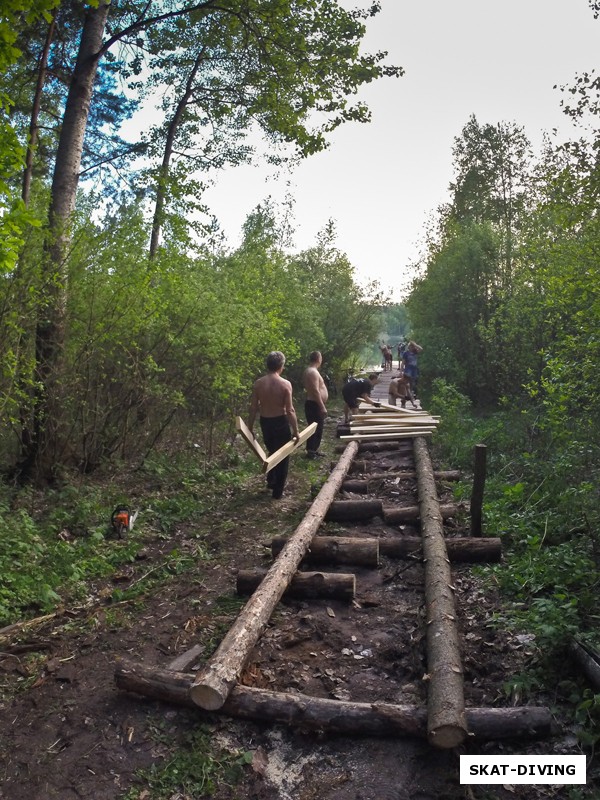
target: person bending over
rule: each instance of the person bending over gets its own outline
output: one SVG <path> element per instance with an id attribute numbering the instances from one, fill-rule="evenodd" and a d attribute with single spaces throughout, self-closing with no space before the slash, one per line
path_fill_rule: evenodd
<path id="1" fill-rule="evenodd" d="M 293 404 L 291 383 L 281 377 L 285 362 L 285 355 L 279 351 L 272 351 L 266 358 L 267 374 L 256 380 L 253 386 L 249 416 L 248 427 L 252 433 L 256 415 L 258 414 L 264 442 L 270 456 L 293 438 L 296 442 L 299 436 L 297 416 Z M 288 474 L 289 458 L 288 456 L 267 473 L 267 485 L 272 491 L 272 497 L 278 499 L 282 497 Z"/>
<path id="2" fill-rule="evenodd" d="M 377 373 L 372 373 L 366 378 L 351 378 L 343 387 L 342 394 L 345 404 L 344 408 L 345 422 L 349 422 L 352 412 L 357 410 L 361 400 L 374 406 L 379 407 L 380 403 L 372 400 L 370 396 L 373 387 L 377 384 L 379 377 Z"/>

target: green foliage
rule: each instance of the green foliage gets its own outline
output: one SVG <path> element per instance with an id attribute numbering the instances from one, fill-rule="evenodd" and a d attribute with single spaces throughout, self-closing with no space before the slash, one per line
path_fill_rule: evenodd
<path id="1" fill-rule="evenodd" d="M 233 787 L 240 780 L 243 768 L 252 761 L 252 752 L 229 752 L 219 749 L 214 743 L 210 730 L 205 726 L 201 726 L 186 736 L 174 754 L 163 764 L 155 763 L 148 769 L 138 771 L 137 776 L 143 788 L 129 790 L 121 800 L 138 800 L 143 792 L 147 800 L 170 800 L 175 797 L 211 797 L 219 786 Z M 173 744 L 159 729 L 156 736 L 164 744 Z"/>

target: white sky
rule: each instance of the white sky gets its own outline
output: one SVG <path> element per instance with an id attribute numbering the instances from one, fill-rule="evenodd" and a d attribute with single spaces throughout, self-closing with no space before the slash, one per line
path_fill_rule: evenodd
<path id="1" fill-rule="evenodd" d="M 447 188 L 452 178 L 452 145 L 472 113 L 480 123 L 514 122 L 523 126 L 537 153 L 543 132 L 558 126 L 565 139 L 571 134 L 570 122 L 560 109 L 561 93 L 552 86 L 572 83 L 575 73 L 596 68 L 600 41 L 600 20 L 595 20 L 586 0 L 382 0 L 382 12 L 368 22 L 365 51 L 388 50 L 387 62 L 404 67 L 405 75 L 399 79 L 387 78 L 365 87 L 360 96 L 372 110 L 372 122 L 367 125 L 348 123 L 334 132 L 329 150 L 305 160 L 291 176 L 269 179 L 269 168 L 245 166 L 225 171 L 204 198 L 217 216 L 232 246 L 239 244 L 241 227 L 248 213 L 268 195 L 280 200 L 289 192 L 295 198 L 296 248 L 301 249 L 314 245 L 317 232 L 333 217 L 338 231 L 338 248 L 349 255 L 359 281 L 378 280 L 398 301 L 427 218 L 448 197 Z M 346 7 L 371 5 L 365 0 L 343 0 Z"/>

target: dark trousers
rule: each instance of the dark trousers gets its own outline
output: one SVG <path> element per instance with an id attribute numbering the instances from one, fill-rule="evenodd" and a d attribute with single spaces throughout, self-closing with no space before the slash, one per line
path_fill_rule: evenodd
<path id="1" fill-rule="evenodd" d="M 271 455 L 292 439 L 291 430 L 286 414 L 278 417 L 260 417 L 260 424 L 264 442 L 267 449 L 268 454 Z M 273 498 L 279 498 L 282 496 L 288 473 L 289 461 L 289 457 L 284 459 L 271 470 L 267 474 L 267 484 L 272 490 Z"/>
<path id="2" fill-rule="evenodd" d="M 306 452 L 318 452 L 322 438 L 325 418 L 322 413 L 317 402 L 312 400 L 306 400 L 304 407 L 306 420 L 308 424 L 315 422 L 317 423 L 317 428 L 311 437 L 306 441 Z"/>

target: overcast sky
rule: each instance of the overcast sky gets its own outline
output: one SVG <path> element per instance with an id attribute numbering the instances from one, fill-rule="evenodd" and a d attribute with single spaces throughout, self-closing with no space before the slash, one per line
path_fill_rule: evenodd
<path id="1" fill-rule="evenodd" d="M 329 151 L 308 158 L 290 175 L 271 179 L 268 167 L 242 167 L 225 171 L 205 196 L 233 247 L 239 243 L 241 226 L 247 214 L 268 195 L 281 200 L 288 192 L 295 198 L 296 249 L 313 246 L 317 232 L 333 217 L 338 231 L 338 248 L 348 254 L 360 283 L 376 279 L 399 300 L 428 217 L 448 196 L 448 185 L 452 178 L 452 145 L 472 113 L 480 123 L 514 122 L 523 126 L 537 153 L 544 132 L 558 126 L 564 139 L 573 131 L 559 104 L 561 93 L 552 86 L 571 83 L 575 73 L 597 67 L 600 39 L 600 20 L 595 20 L 586 0 L 382 0 L 382 12 L 368 23 L 365 51 L 388 50 L 388 62 L 404 67 L 404 77 L 383 79 L 365 88 L 360 95 L 373 111 L 370 125 L 348 123 L 334 133 Z M 370 2 L 344 2 L 345 7 L 367 7 Z"/>

